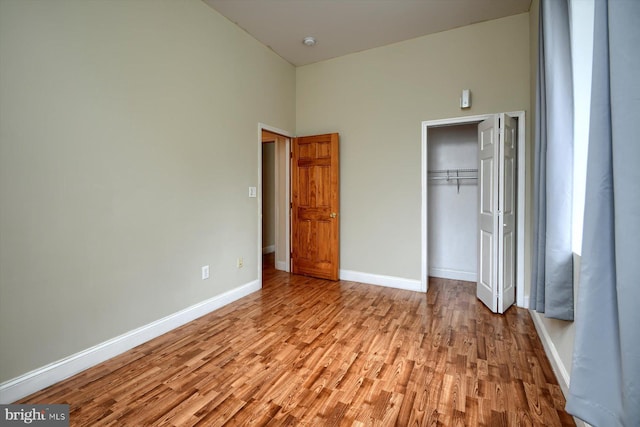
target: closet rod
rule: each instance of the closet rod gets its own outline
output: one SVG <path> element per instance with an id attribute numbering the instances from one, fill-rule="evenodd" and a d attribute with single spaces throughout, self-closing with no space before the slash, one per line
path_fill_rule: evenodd
<path id="1" fill-rule="evenodd" d="M 429 180 L 447 180 L 451 181 L 456 180 L 460 180 L 477 179 L 477 177 L 475 176 L 453 176 L 449 177 L 430 177 Z"/>
<path id="2" fill-rule="evenodd" d="M 477 169 L 440 169 L 438 170 L 428 170 L 429 180 L 434 180 L 455 181 L 457 185 L 457 189 L 458 195 L 460 188 L 460 180 L 468 180 L 477 179 Z"/>
<path id="3" fill-rule="evenodd" d="M 428 173 L 434 174 L 441 173 L 454 173 L 458 172 L 465 173 L 477 173 L 479 169 L 440 169 L 436 170 L 428 170 Z"/>

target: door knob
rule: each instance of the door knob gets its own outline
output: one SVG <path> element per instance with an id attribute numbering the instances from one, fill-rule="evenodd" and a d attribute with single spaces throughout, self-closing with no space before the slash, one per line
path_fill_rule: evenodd
<path id="1" fill-rule="evenodd" d="M 335 218 L 337 217 L 337 213 L 333 212 L 330 214 L 330 218 Z"/>

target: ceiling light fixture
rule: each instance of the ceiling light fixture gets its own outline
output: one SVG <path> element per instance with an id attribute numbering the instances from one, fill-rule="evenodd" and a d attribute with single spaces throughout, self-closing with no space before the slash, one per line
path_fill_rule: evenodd
<path id="1" fill-rule="evenodd" d="M 310 36 L 308 36 L 303 39 L 303 44 L 310 47 L 315 45 L 317 43 L 315 38 Z"/>

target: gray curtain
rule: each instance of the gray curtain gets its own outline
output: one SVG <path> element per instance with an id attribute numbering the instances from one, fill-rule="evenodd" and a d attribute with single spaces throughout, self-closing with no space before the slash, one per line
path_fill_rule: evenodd
<path id="1" fill-rule="evenodd" d="M 568 0 L 541 0 L 540 5 L 539 53 L 537 81 L 534 181 L 534 242 L 530 307 L 546 316 L 566 320 L 574 320 L 573 282 L 572 220 L 573 166 L 573 95 Z"/>
<path id="2" fill-rule="evenodd" d="M 640 426 L 640 301 L 640 27 L 640 0 L 595 0 L 594 57 L 586 195 L 581 270 L 570 391 L 567 401 L 567 411 L 595 426 Z"/>

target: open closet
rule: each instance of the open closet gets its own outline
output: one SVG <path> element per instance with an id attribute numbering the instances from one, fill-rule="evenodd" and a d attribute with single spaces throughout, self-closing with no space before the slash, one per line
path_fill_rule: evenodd
<path id="1" fill-rule="evenodd" d="M 478 219 L 475 213 L 478 200 L 477 191 L 478 156 L 477 125 L 472 124 L 428 128 L 428 171 L 427 175 L 428 189 L 428 248 L 429 276 L 443 278 L 476 282 L 477 278 L 477 247 L 476 240 Z"/>
<path id="2" fill-rule="evenodd" d="M 475 282 L 479 299 L 493 312 L 502 313 L 518 300 L 518 305 L 524 305 L 523 287 L 524 245 L 524 111 L 423 122 L 422 172 L 422 286 L 427 291 L 429 276 Z"/>

